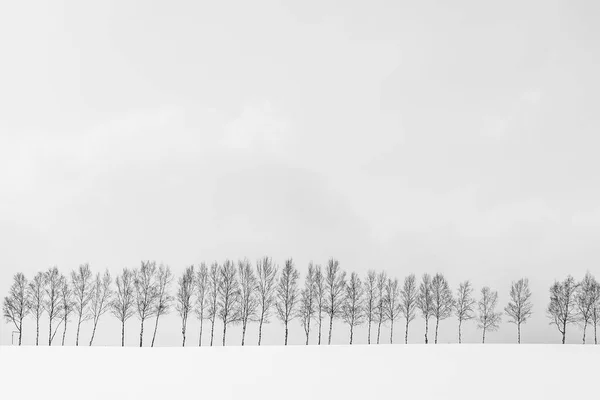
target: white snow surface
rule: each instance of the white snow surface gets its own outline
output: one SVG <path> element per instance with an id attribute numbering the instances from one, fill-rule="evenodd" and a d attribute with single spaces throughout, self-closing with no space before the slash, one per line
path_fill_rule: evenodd
<path id="1" fill-rule="evenodd" d="M 432 399 L 527 399 L 578 398 L 595 393 L 596 366 L 600 356 L 600 347 L 589 345 L 473 345 L 411 345 L 295 346 L 169 348 L 63 347 L 0 347 L 0 399 L 169 399 L 196 398 L 219 399 L 375 399 L 379 398 Z"/>

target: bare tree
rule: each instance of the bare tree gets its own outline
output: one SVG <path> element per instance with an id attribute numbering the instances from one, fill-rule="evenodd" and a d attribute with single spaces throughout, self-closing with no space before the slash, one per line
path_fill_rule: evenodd
<path id="1" fill-rule="evenodd" d="M 380 342 L 380 338 L 381 328 L 382 324 L 386 322 L 386 314 L 385 293 L 386 285 L 388 280 L 387 276 L 385 272 L 382 272 L 377 275 L 376 289 L 377 297 L 377 304 L 375 316 L 378 325 L 377 334 L 377 344 L 381 343 Z"/>
<path id="2" fill-rule="evenodd" d="M 210 346 L 213 346 L 214 333 L 215 321 L 217 317 L 218 311 L 218 299 L 220 283 L 220 269 L 218 263 L 214 262 L 211 266 L 209 273 L 208 280 L 208 318 L 211 322 L 211 327 Z"/>
<path id="3" fill-rule="evenodd" d="M 22 343 L 23 321 L 30 311 L 30 306 L 28 296 L 28 283 L 26 277 L 21 273 L 17 273 L 13 278 L 13 283 L 11 286 L 8 296 L 4 298 L 3 305 L 3 315 L 7 323 L 12 323 L 19 334 L 19 347 Z"/>
<path id="4" fill-rule="evenodd" d="M 144 324 L 147 319 L 153 317 L 156 310 L 155 304 L 158 297 L 157 270 L 156 263 L 153 261 L 142 261 L 139 269 L 134 270 L 134 285 L 136 310 L 138 317 L 140 320 L 140 338 L 139 342 L 141 348 L 143 346 Z"/>
<path id="5" fill-rule="evenodd" d="M 474 307 L 476 302 L 472 295 L 474 290 L 469 280 L 467 280 L 459 284 L 455 306 L 455 314 L 458 320 L 458 340 L 459 344 L 462 343 L 462 326 L 463 322 L 473 319 L 475 317 L 474 312 Z"/>
<path id="6" fill-rule="evenodd" d="M 220 275 L 218 292 L 219 296 L 218 305 L 218 316 L 223 322 L 223 346 L 226 346 L 226 334 L 228 325 L 238 322 L 240 320 L 240 316 L 238 312 L 238 303 L 240 300 L 240 289 L 235 266 L 232 261 L 226 260 L 221 267 L 219 271 Z"/>
<path id="7" fill-rule="evenodd" d="M 451 316 L 454 305 L 454 301 L 450 287 L 445 277 L 441 274 L 437 273 L 432 280 L 431 286 L 432 292 L 432 312 L 433 316 L 436 320 L 435 335 L 434 343 L 437 344 L 438 340 L 438 334 L 439 322 Z"/>
<path id="8" fill-rule="evenodd" d="M 415 319 L 416 315 L 417 298 L 418 296 L 416 278 L 414 274 L 410 274 L 404 281 L 404 284 L 400 292 L 400 312 L 406 321 L 405 332 L 405 344 L 408 343 L 409 324 Z"/>
<path id="9" fill-rule="evenodd" d="M 285 339 L 284 344 L 287 345 L 288 341 L 288 323 L 294 318 L 295 308 L 298 298 L 298 286 L 297 281 L 299 277 L 299 271 L 295 268 L 292 258 L 285 261 L 284 269 L 282 269 L 280 278 L 276 288 L 276 295 L 277 299 L 275 306 L 279 319 L 283 322 L 285 329 Z"/>
<path id="10" fill-rule="evenodd" d="M 482 329 L 482 343 L 485 343 L 486 332 L 490 331 L 494 331 L 498 329 L 502 314 L 501 312 L 496 312 L 495 309 L 497 305 L 498 297 L 498 291 L 492 291 L 488 286 L 482 288 L 481 293 L 481 297 L 478 303 L 478 308 L 479 312 L 477 320 L 479 329 Z"/>
<path id="11" fill-rule="evenodd" d="M 312 262 L 310 262 L 308 268 L 308 272 L 305 278 L 305 284 L 300 293 L 300 298 L 298 310 L 298 317 L 305 332 L 306 336 L 306 345 L 309 344 L 310 331 L 311 327 L 311 322 L 314 318 L 317 310 L 316 307 L 316 303 L 315 268 Z"/>
<path id="12" fill-rule="evenodd" d="M 51 346 L 55 336 L 62 322 L 62 312 L 63 312 L 62 305 L 60 300 L 61 284 L 62 281 L 60 273 L 56 266 L 47 270 L 44 275 L 45 286 L 45 295 L 44 310 L 48 313 L 49 323 L 49 336 L 48 340 L 49 346 Z M 58 320 L 61 321 L 53 331 L 53 323 Z"/>
<path id="13" fill-rule="evenodd" d="M 578 313 L 578 320 L 583 326 L 583 344 L 586 344 L 586 332 L 587 326 L 592 319 L 595 306 L 597 302 L 596 297 L 596 289 L 597 283 L 594 277 L 587 271 L 581 283 L 579 283 L 575 296 L 575 300 Z"/>
<path id="14" fill-rule="evenodd" d="M 429 318 L 431 318 L 433 314 L 433 301 L 432 280 L 430 274 L 423 274 L 422 281 L 419 287 L 419 294 L 417 298 L 417 306 L 421 312 L 422 316 L 425 321 L 425 343 L 428 344 L 428 324 Z"/>
<path id="15" fill-rule="evenodd" d="M 325 278 L 326 290 L 325 310 L 329 317 L 329 333 L 328 344 L 331 344 L 333 325 L 333 321 L 341 315 L 344 298 L 345 282 L 345 272 L 340 269 L 338 261 L 332 258 L 328 261 Z"/>
<path id="16" fill-rule="evenodd" d="M 116 281 L 116 288 L 115 295 L 110 307 L 113 314 L 121 323 L 122 331 L 121 330 L 122 347 L 125 347 L 125 327 L 126 323 L 135 313 L 134 273 L 130 269 L 124 268 L 122 271 L 121 275 L 117 276 Z"/>
<path id="17" fill-rule="evenodd" d="M 371 330 L 372 324 L 376 319 L 377 297 L 376 272 L 370 269 L 367 274 L 367 278 L 364 283 L 364 292 L 365 296 L 364 305 L 365 319 L 368 325 L 368 334 L 367 343 L 371 345 Z"/>
<path id="18" fill-rule="evenodd" d="M 364 322 L 364 318 L 365 316 L 363 308 L 363 288 L 361 280 L 355 272 L 352 272 L 348 281 L 345 286 L 345 295 L 342 307 L 342 318 L 345 323 L 348 324 L 350 332 L 349 339 L 349 344 L 352 345 L 353 339 L 354 327 L 358 326 Z"/>
<path id="19" fill-rule="evenodd" d="M 547 311 L 548 316 L 551 320 L 550 324 L 556 325 L 557 328 L 562 336 L 562 342 L 564 345 L 566 338 L 566 329 L 569 324 L 577 322 L 577 311 L 575 295 L 577 291 L 578 285 L 572 276 L 570 275 L 562 282 L 555 282 L 550 289 L 550 302 Z"/>
<path id="20" fill-rule="evenodd" d="M 528 279 L 523 278 L 513 283 L 512 281 L 510 293 L 510 300 L 504 311 L 509 317 L 509 323 L 514 323 L 517 327 L 517 335 L 518 343 L 521 344 L 521 324 L 526 323 L 532 313 L 531 293 Z"/>
<path id="21" fill-rule="evenodd" d="M 238 272 L 240 284 L 240 298 L 238 304 L 238 312 L 242 326 L 242 340 L 241 345 L 244 346 L 247 326 L 248 322 L 256 320 L 256 315 L 259 304 L 257 296 L 257 288 L 258 282 L 249 260 L 245 259 L 238 262 Z"/>
<path id="22" fill-rule="evenodd" d="M 399 317 L 401 313 L 400 294 L 400 289 L 398 279 L 388 279 L 385 290 L 385 309 L 386 319 L 390 321 L 390 344 L 394 343 L 393 342 L 393 335 L 394 321 Z"/>
<path id="23" fill-rule="evenodd" d="M 178 289 L 176 297 L 176 309 L 182 319 L 182 346 L 185 347 L 187 326 L 189 315 L 193 308 L 194 282 L 194 267 L 193 265 L 186 268 L 182 276 L 178 281 Z"/>
<path id="24" fill-rule="evenodd" d="M 60 301 L 62 309 L 62 318 L 64 327 L 62 339 L 62 346 L 66 345 L 65 344 L 67 329 L 69 318 L 72 313 L 74 309 L 73 292 L 69 285 L 67 278 L 61 275 L 60 280 L 60 287 L 59 291 Z"/>
<path id="25" fill-rule="evenodd" d="M 173 276 L 169 266 L 160 265 L 158 271 L 158 275 L 157 279 L 158 283 L 158 294 L 154 312 L 155 318 L 155 325 L 151 347 L 154 347 L 155 341 L 157 335 L 159 320 L 160 317 L 169 313 L 174 298 L 168 293 L 173 280 Z"/>
<path id="26" fill-rule="evenodd" d="M 593 297 L 593 301 L 594 305 L 592 311 L 591 322 L 594 328 L 594 343 L 597 344 L 597 327 L 600 322 L 600 284 L 596 281 L 594 285 Z"/>
<path id="27" fill-rule="evenodd" d="M 77 317 L 77 323 L 76 346 L 79 346 L 80 328 L 82 323 L 90 319 L 88 307 L 92 294 L 92 273 L 89 264 L 81 264 L 77 270 L 71 272 L 71 279 L 74 301 L 74 311 Z"/>
<path id="28" fill-rule="evenodd" d="M 195 282 L 196 288 L 196 306 L 195 310 L 197 317 L 200 321 L 200 325 L 199 346 L 202 346 L 203 323 L 206 318 L 206 309 L 208 305 L 207 299 L 208 279 L 208 269 L 205 263 L 202 262 L 198 271 L 196 274 L 196 278 Z"/>
<path id="29" fill-rule="evenodd" d="M 111 308 L 111 304 L 112 288 L 111 290 L 112 278 L 110 273 L 107 269 L 102 276 L 98 272 L 92 285 L 90 305 L 90 313 L 93 324 L 92 334 L 90 339 L 89 346 L 92 346 L 100 318 Z"/>
<path id="30" fill-rule="evenodd" d="M 39 346 L 40 320 L 42 315 L 44 311 L 45 295 L 45 286 L 44 273 L 38 272 L 33 279 L 29 284 L 28 291 L 28 295 L 31 312 L 36 320 L 36 346 Z"/>
<path id="31" fill-rule="evenodd" d="M 262 330 L 263 324 L 269 323 L 269 319 L 271 314 L 271 310 L 275 302 L 275 290 L 276 284 L 277 268 L 273 263 L 270 257 L 264 257 L 257 261 L 256 270 L 257 281 L 258 313 L 259 330 L 258 333 L 258 345 L 261 346 L 262 336 Z"/>
<path id="32" fill-rule="evenodd" d="M 321 265 L 316 265 L 315 269 L 314 278 L 314 290 L 316 313 L 316 319 L 318 323 L 318 345 L 321 345 L 322 329 L 323 313 L 325 310 L 326 288 L 325 283 L 325 277 L 324 277 Z"/>

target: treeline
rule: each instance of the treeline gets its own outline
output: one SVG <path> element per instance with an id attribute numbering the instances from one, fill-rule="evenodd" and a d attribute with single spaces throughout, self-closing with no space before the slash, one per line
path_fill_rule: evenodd
<path id="1" fill-rule="evenodd" d="M 48 318 L 48 345 L 52 345 L 61 327 L 63 347 L 70 326 L 75 334 L 75 344 L 79 347 L 81 324 L 92 322 L 91 347 L 101 319 L 109 312 L 121 323 L 121 345 L 125 346 L 125 330 L 128 321 L 135 316 L 139 321 L 139 345 L 144 347 L 144 333 L 148 321 L 153 319 L 152 348 L 155 343 L 161 317 L 175 310 L 181 318 L 182 346 L 186 345 L 188 320 L 196 317 L 200 323 L 200 346 L 203 334 L 210 334 L 210 346 L 214 344 L 216 319 L 222 322 L 222 345 L 226 344 L 227 328 L 233 324 L 242 324 L 241 345 L 245 344 L 246 333 L 251 323 L 257 324 L 259 346 L 262 340 L 262 328 L 275 316 L 283 325 L 283 343 L 287 346 L 290 321 L 298 319 L 304 331 L 307 346 L 312 329 L 317 331 L 317 344 L 331 344 L 334 320 L 342 320 L 348 327 L 349 343 L 353 344 L 355 327 L 367 325 L 367 344 L 380 343 L 383 327 L 389 327 L 389 343 L 393 343 L 394 324 L 404 321 L 404 342 L 408 343 L 410 324 L 420 315 L 425 325 L 424 343 L 437 342 L 440 322 L 454 315 L 458 321 L 457 331 L 458 343 L 462 343 L 462 326 L 473 319 L 482 333 L 483 344 L 487 333 L 499 329 L 503 314 L 516 328 L 517 343 L 521 343 L 521 328 L 532 314 L 531 292 L 527 278 L 512 282 L 508 302 L 503 311 L 498 311 L 498 292 L 486 286 L 476 295 L 470 280 L 462 281 L 454 291 L 443 274 L 416 276 L 412 273 L 401 282 L 383 272 L 370 271 L 362 278 L 354 272 L 349 275 L 341 269 L 337 260 L 331 258 L 325 266 L 309 264 L 303 282 L 292 259 L 286 260 L 281 268 L 269 257 L 263 257 L 253 266 L 248 259 L 187 267 L 175 283 L 170 267 L 143 260 L 137 269 L 124 268 L 114 279 L 108 271 L 94 274 L 88 264 L 82 265 L 68 275 L 61 274 L 56 266 L 38 274 L 30 281 L 21 273 L 15 274 L 9 294 L 3 300 L 3 313 L 7 323 L 14 324 L 21 346 L 24 320 L 31 315 L 36 327 L 35 344 L 39 346 L 41 317 L 46 314 Z M 600 313 L 600 285 L 588 272 L 580 283 L 571 276 L 551 286 L 547 315 L 565 340 L 568 325 L 577 323 L 583 325 L 583 343 L 585 343 L 587 326 L 594 327 L 594 343 L 597 343 L 596 330 Z M 176 292 L 171 292 L 174 283 Z"/>

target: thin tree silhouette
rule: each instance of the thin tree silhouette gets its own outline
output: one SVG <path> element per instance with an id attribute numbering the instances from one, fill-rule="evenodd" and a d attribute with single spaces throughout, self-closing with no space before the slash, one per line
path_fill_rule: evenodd
<path id="1" fill-rule="evenodd" d="M 160 317 L 169 313 L 171 308 L 172 302 L 174 301 L 174 297 L 169 294 L 170 287 L 173 280 L 173 276 L 169 266 L 160 265 L 158 271 L 158 297 L 155 306 L 154 314 L 155 316 L 155 326 L 151 346 L 154 347 L 157 334 Z"/>
<path id="2" fill-rule="evenodd" d="M 257 296 L 257 288 L 258 282 L 250 262 L 249 260 L 245 259 L 238 262 L 238 273 L 240 284 L 240 300 L 238 303 L 238 310 L 237 312 L 240 317 L 240 321 L 242 325 L 242 338 L 241 345 L 244 346 L 248 322 L 256 320 L 256 315 L 259 304 Z"/>
<path id="3" fill-rule="evenodd" d="M 473 297 L 473 292 L 474 290 L 469 280 L 467 280 L 459 284 L 455 305 L 455 315 L 458 320 L 458 344 L 462 343 L 462 324 L 466 321 L 473 319 L 475 317 L 474 310 L 476 303 L 475 299 Z"/>
<path id="4" fill-rule="evenodd" d="M 92 285 L 90 305 L 90 313 L 93 324 L 92 334 L 90 339 L 89 346 L 92 346 L 100 319 L 111 307 L 112 298 L 113 292 L 111 288 L 112 280 L 110 272 L 107 269 L 104 274 L 97 273 L 96 277 Z"/>
<path id="5" fill-rule="evenodd" d="M 126 323 L 135 313 L 134 273 L 130 269 L 124 268 L 121 274 L 116 279 L 116 290 L 114 294 L 114 298 L 111 304 L 111 312 L 121 323 L 121 346 L 125 347 L 125 329 Z"/>
<path id="6" fill-rule="evenodd" d="M 332 258 L 328 262 L 326 269 L 325 280 L 326 293 L 325 310 L 329 317 L 329 331 L 328 342 L 329 346 L 331 343 L 333 327 L 333 321 L 341 316 L 342 307 L 344 299 L 345 279 L 345 272 L 340 269 L 338 261 Z"/>
<path id="7" fill-rule="evenodd" d="M 186 268 L 183 274 L 178 281 L 178 288 L 176 296 L 176 309 L 182 320 L 182 326 L 181 330 L 182 336 L 182 346 L 185 347 L 186 343 L 187 326 L 189 315 L 193 308 L 193 299 L 195 282 L 194 281 L 194 267 L 193 265 Z"/>
<path id="8" fill-rule="evenodd" d="M 276 289 L 276 301 L 275 306 L 278 318 L 283 322 L 285 331 L 284 345 L 288 345 L 289 327 L 289 322 L 295 318 L 295 307 L 298 300 L 298 286 L 297 282 L 299 277 L 299 272 L 295 267 L 292 259 L 287 259 L 282 269 Z"/>
<path id="9" fill-rule="evenodd" d="M 71 281 L 73 290 L 74 304 L 74 311 L 77 318 L 76 346 L 79 346 L 80 331 L 81 324 L 91 318 L 88 307 L 91 300 L 93 287 L 92 288 L 93 280 L 92 272 L 88 263 L 79 266 L 77 270 L 71 272 Z"/>
<path id="10" fill-rule="evenodd" d="M 478 328 L 482 330 L 482 343 L 485 343 L 486 333 L 490 331 L 496 331 L 499 327 L 501 320 L 502 313 L 495 311 L 498 300 L 498 291 L 492 291 L 488 286 L 482 288 L 481 293 L 481 297 L 478 303 Z"/>
<path id="11" fill-rule="evenodd" d="M 532 314 L 533 305 L 531 302 L 531 293 L 528 279 L 524 278 L 511 283 L 510 300 L 504 310 L 509 318 L 508 322 L 517 325 L 517 343 L 521 344 L 521 325 L 526 322 Z"/>
<path id="12" fill-rule="evenodd" d="M 352 272 L 349 279 L 346 283 L 345 288 L 345 293 L 344 302 L 342 306 L 342 319 L 349 327 L 349 344 L 353 345 L 353 338 L 354 328 L 360 325 L 364 322 L 363 301 L 363 287 L 360 279 L 356 273 Z"/>
<path id="13" fill-rule="evenodd" d="M 409 324 L 415 319 L 416 315 L 417 300 L 418 296 L 416 278 L 415 274 L 411 274 L 405 278 L 403 286 L 400 292 L 400 312 L 406 321 L 405 330 L 405 344 L 409 343 L 408 342 Z"/>
<path id="14" fill-rule="evenodd" d="M 555 281 L 550 288 L 550 302 L 547 309 L 547 314 L 551 321 L 550 324 L 555 325 L 562 336 L 562 344 L 565 344 L 567 327 L 569 324 L 576 323 L 578 316 L 575 295 L 577 291 L 578 285 L 572 276 L 568 275 L 566 279 L 561 282 Z"/>
<path id="15" fill-rule="evenodd" d="M 28 283 L 26 277 L 21 273 L 17 273 L 13 278 L 13 283 L 10 288 L 8 296 L 3 299 L 3 315 L 7 323 L 14 325 L 19 334 L 18 345 L 22 346 L 23 328 L 23 321 L 30 311 L 30 303 L 28 297 Z"/>
<path id="16" fill-rule="evenodd" d="M 258 311 L 258 321 L 259 325 L 258 330 L 258 346 L 260 346 L 262 341 L 262 334 L 263 324 L 266 324 L 270 322 L 271 311 L 275 302 L 275 293 L 277 272 L 278 272 L 277 268 L 273 263 L 270 257 L 265 256 L 257 261 L 256 269 L 257 283 Z"/>

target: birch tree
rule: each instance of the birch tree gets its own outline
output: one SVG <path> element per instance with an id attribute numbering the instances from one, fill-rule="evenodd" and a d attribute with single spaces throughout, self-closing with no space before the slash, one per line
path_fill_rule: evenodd
<path id="1" fill-rule="evenodd" d="M 52 267 L 47 270 L 44 275 L 45 300 L 44 304 L 44 308 L 48 315 L 49 323 L 49 333 L 48 340 L 49 346 L 52 346 L 53 340 L 61 324 L 55 325 L 53 330 L 53 324 L 58 320 L 62 321 L 62 317 L 61 315 L 63 311 L 60 299 L 60 292 L 62 279 L 59 271 L 57 267 Z"/>
<path id="2" fill-rule="evenodd" d="M 36 322 L 36 341 L 35 339 L 36 346 L 39 346 L 40 326 L 40 320 L 42 315 L 44 311 L 45 295 L 45 286 L 44 273 L 38 272 L 33 279 L 29 284 L 28 291 L 28 297 L 29 299 L 31 312 Z"/>
<path id="3" fill-rule="evenodd" d="M 316 310 L 316 295 L 315 276 L 316 272 L 313 263 L 311 262 L 308 267 L 308 271 L 305 280 L 304 288 L 301 290 L 298 311 L 298 317 L 305 332 L 306 338 L 306 345 L 309 344 L 310 331 L 311 327 L 311 321 L 315 318 Z"/>
<path id="4" fill-rule="evenodd" d="M 153 317 L 156 310 L 155 304 L 158 297 L 158 287 L 156 278 L 157 270 L 156 263 L 153 261 L 142 261 L 140 268 L 134 271 L 134 279 L 135 301 L 137 315 L 140 320 L 140 329 L 139 346 L 143 348 L 144 328 L 146 319 Z"/>
<path id="5" fill-rule="evenodd" d="M 388 280 L 387 276 L 385 272 L 380 272 L 377 276 L 376 290 L 377 294 L 377 305 L 375 317 L 378 325 L 377 332 L 377 344 L 380 344 L 380 340 L 381 326 L 385 323 L 386 319 L 385 293 L 386 285 Z"/>
<path id="6" fill-rule="evenodd" d="M 385 293 L 385 310 L 386 318 L 390 323 L 390 344 L 393 344 L 393 332 L 394 324 L 395 320 L 399 317 L 401 313 L 400 294 L 400 289 L 398 279 L 388 279 L 386 286 Z"/>
<path id="7" fill-rule="evenodd" d="M 258 330 L 258 344 L 260 347 L 262 340 L 262 332 L 263 324 L 269 323 L 271 314 L 271 311 L 275 301 L 275 290 L 276 284 L 277 268 L 273 263 L 270 257 L 265 256 L 257 261 L 256 270 L 257 282 L 258 314 L 258 321 L 259 325 Z"/>
<path id="8" fill-rule="evenodd" d="M 349 344 L 352 345 L 353 339 L 354 328 L 364 322 L 363 301 L 363 287 L 360 279 L 356 273 L 352 272 L 345 286 L 345 295 L 342 307 L 342 319 L 349 327 Z"/>
<path id="9" fill-rule="evenodd" d="M 365 294 L 364 305 L 365 319 L 367 323 L 368 334 L 367 335 L 367 343 L 371 345 L 371 332 L 372 324 L 376 319 L 377 297 L 376 272 L 372 270 L 367 272 L 367 277 L 364 283 L 364 296 Z"/>
<path id="10" fill-rule="evenodd" d="M 213 346 L 215 322 L 218 314 L 218 301 L 220 282 L 220 269 L 218 263 L 214 262 L 211 266 L 209 273 L 208 280 L 208 297 L 209 295 L 208 304 L 208 319 L 210 320 L 211 324 L 210 346 Z"/>
<path id="11" fill-rule="evenodd" d="M 486 332 L 498 330 L 501 319 L 502 312 L 496 312 L 495 309 L 497 305 L 498 297 L 498 291 L 492 291 L 488 286 L 482 288 L 481 293 L 481 297 L 478 303 L 478 328 L 482 330 L 482 343 L 485 343 Z"/>
<path id="12" fill-rule="evenodd" d="M 181 329 L 182 337 L 182 346 L 185 347 L 186 343 L 187 325 L 190 312 L 192 312 L 193 308 L 194 282 L 194 267 L 193 265 L 186 268 L 183 274 L 178 281 L 178 288 L 176 298 L 176 309 L 182 320 L 182 325 Z"/>
<path id="13" fill-rule="evenodd" d="M 9 295 L 3 299 L 3 315 L 7 323 L 14 325 L 19 335 L 19 346 L 22 346 L 23 321 L 30 311 L 30 305 L 28 297 L 28 283 L 25 275 L 21 273 L 17 273 L 13 278 L 13 283 L 9 291 Z"/>
<path id="14" fill-rule="evenodd" d="M 451 316 L 454 305 L 454 301 L 450 287 L 447 280 L 443 275 L 438 273 L 434 277 L 431 282 L 432 298 L 432 314 L 436 321 L 435 332 L 435 338 L 434 343 L 437 344 L 438 340 L 438 334 L 439 322 Z"/>
<path id="15" fill-rule="evenodd" d="M 158 283 L 158 294 L 154 312 L 155 318 L 155 326 L 151 346 L 154 347 L 155 341 L 157 334 L 160 317 L 169 313 L 171 308 L 172 302 L 174 301 L 174 297 L 170 295 L 169 291 L 173 280 L 173 276 L 169 266 L 160 265 L 158 271 L 158 275 L 157 279 Z"/>
<path id="16" fill-rule="evenodd" d="M 600 322 L 600 284 L 596 281 L 594 284 L 593 297 L 593 301 L 594 305 L 592 309 L 591 323 L 592 323 L 594 330 L 594 343 L 597 344 L 597 327 Z"/>
<path id="17" fill-rule="evenodd" d="M 228 325 L 239 322 L 240 318 L 238 311 L 238 303 L 240 300 L 240 289 L 235 266 L 232 261 L 226 260 L 220 268 L 220 273 L 218 293 L 219 294 L 218 307 L 218 315 L 223 323 L 223 346 L 226 346 L 226 335 Z"/>
<path id="18" fill-rule="evenodd" d="M 90 319 L 90 316 L 88 307 L 91 300 L 93 279 L 91 270 L 89 264 L 81 264 L 77 270 L 71 272 L 71 280 L 74 302 L 74 312 L 77 318 L 76 346 L 79 346 L 80 330 L 82 323 Z"/>
<path id="19" fill-rule="evenodd" d="M 425 321 L 425 343 L 428 343 L 429 318 L 431 318 L 433 314 L 433 301 L 432 280 L 430 274 L 424 274 L 421 283 L 419 287 L 419 294 L 417 298 L 417 307 L 421 312 L 421 314 Z"/>
<path id="20" fill-rule="evenodd" d="M 278 318 L 284 323 L 285 333 L 284 345 L 287 345 L 288 341 L 289 323 L 295 317 L 295 308 L 298 298 L 298 286 L 297 282 L 299 277 L 298 271 L 295 267 L 292 259 L 286 260 L 279 279 L 276 289 L 276 301 L 275 306 Z"/>
<path id="21" fill-rule="evenodd" d="M 199 346 L 202 346 L 203 323 L 206 318 L 206 314 L 208 303 L 207 299 L 208 283 L 208 269 L 205 263 L 202 262 L 199 269 L 196 274 L 195 284 L 196 286 L 196 306 L 195 311 L 200 324 Z"/>
<path id="22" fill-rule="evenodd" d="M 344 299 L 345 279 L 345 272 L 341 271 L 338 261 L 332 258 L 328 262 L 326 270 L 325 281 L 326 292 L 325 309 L 329 317 L 329 333 L 328 344 L 331 344 L 333 325 L 334 320 L 340 317 L 342 311 L 342 307 Z"/>
<path id="23" fill-rule="evenodd" d="M 112 313 L 121 323 L 121 342 L 123 348 L 125 345 L 125 329 L 126 323 L 135 313 L 135 302 L 134 279 L 134 274 L 130 269 L 124 268 L 121 274 L 116 279 L 116 289 L 112 303 L 110 308 Z"/>
<path id="24" fill-rule="evenodd" d="M 257 287 L 258 283 L 250 262 L 246 259 L 245 259 L 238 262 L 238 272 L 240 284 L 240 300 L 238 303 L 238 312 L 242 326 L 242 338 L 241 345 L 244 346 L 247 327 L 249 321 L 253 321 L 256 319 L 256 315 L 259 303 L 257 296 Z"/>
<path id="25" fill-rule="evenodd" d="M 472 295 L 474 290 L 469 280 L 467 280 L 459 284 L 455 306 L 455 315 L 458 320 L 458 344 L 462 343 L 462 326 L 463 322 L 473 319 L 475 317 L 474 310 L 476 302 Z"/>
<path id="26" fill-rule="evenodd" d="M 588 271 L 581 282 L 579 284 L 575 294 L 575 299 L 578 315 L 579 322 L 583 327 L 583 336 L 582 341 L 584 345 L 586 342 L 586 330 L 588 325 L 592 319 L 596 301 L 595 294 L 597 282 L 593 276 Z"/>
<path id="27" fill-rule="evenodd" d="M 314 288 L 316 315 L 316 320 L 318 324 L 318 345 L 321 345 L 322 331 L 323 313 L 325 310 L 325 303 L 326 293 L 325 278 L 322 269 L 321 265 L 316 265 L 315 269 L 314 280 Z"/>
<path id="28" fill-rule="evenodd" d="M 411 274 L 405 278 L 403 286 L 400 292 L 400 312 L 406 321 L 405 330 L 405 344 L 408 343 L 409 324 L 415 319 L 416 315 L 417 298 L 418 296 L 416 278 L 414 274 Z"/>
<path id="29" fill-rule="evenodd" d="M 92 285 L 90 305 L 90 313 L 93 324 L 92 334 L 90 339 L 89 346 L 92 346 L 95 338 L 97 327 L 102 316 L 108 312 L 111 308 L 111 300 L 113 292 L 111 288 L 112 282 L 112 278 L 110 273 L 107 268 L 103 275 L 98 272 Z"/>
<path id="30" fill-rule="evenodd" d="M 64 346 L 66 338 L 68 322 L 70 317 L 74 310 L 74 301 L 72 296 L 73 294 L 71 287 L 70 288 L 67 278 L 64 276 L 60 276 L 60 288 L 59 290 L 60 302 L 62 309 L 63 332 L 62 341 L 62 346 Z"/>
<path id="31" fill-rule="evenodd" d="M 514 323 L 517 327 L 517 342 L 521 344 L 521 324 L 526 323 L 532 313 L 531 293 L 528 279 L 524 278 L 511 283 L 510 300 L 504 310 L 509 318 L 509 323 Z"/>
<path id="32" fill-rule="evenodd" d="M 568 324 L 576 323 L 578 318 L 575 293 L 577 292 L 578 285 L 572 276 L 568 274 L 568 277 L 562 282 L 555 281 L 550 290 L 550 302 L 547 309 L 547 314 L 551 321 L 550 325 L 555 325 L 562 336 L 562 344 L 565 344 L 566 338 L 566 332 Z"/>

